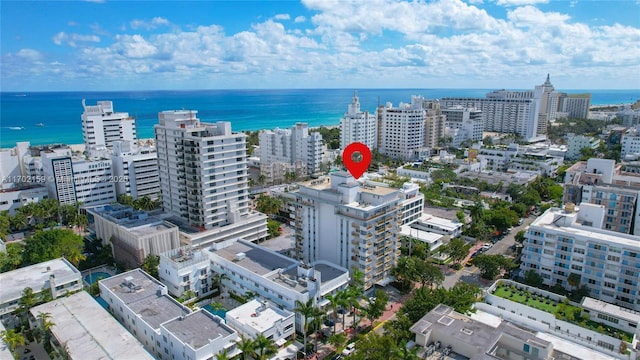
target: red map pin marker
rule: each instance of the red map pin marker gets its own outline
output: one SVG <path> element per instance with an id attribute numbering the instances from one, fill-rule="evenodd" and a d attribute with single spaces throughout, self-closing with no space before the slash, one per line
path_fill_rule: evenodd
<path id="1" fill-rule="evenodd" d="M 356 179 L 362 176 L 369 166 L 372 158 L 371 150 L 364 144 L 359 142 L 355 142 L 348 145 L 344 150 L 342 156 L 343 163 L 352 176 Z"/>

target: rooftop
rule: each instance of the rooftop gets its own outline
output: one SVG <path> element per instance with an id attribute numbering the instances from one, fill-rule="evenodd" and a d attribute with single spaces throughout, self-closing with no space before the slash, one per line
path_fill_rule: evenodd
<path id="1" fill-rule="evenodd" d="M 55 324 L 51 331 L 60 343 L 66 344 L 70 357 L 80 359 L 115 359 L 120 358 L 143 359 L 154 359 L 151 355 L 145 351 L 142 344 L 118 322 L 87 293 L 83 291 L 33 308 L 29 311 L 35 316 L 42 312 L 51 314 L 51 321 Z"/>
<path id="2" fill-rule="evenodd" d="M 236 241 L 231 245 L 215 250 L 209 250 L 217 255 L 229 261 L 233 261 L 235 264 L 261 276 L 263 276 L 277 269 L 287 269 L 298 264 L 298 262 L 282 255 L 275 253 L 249 242 L 243 241 Z"/>
<path id="3" fill-rule="evenodd" d="M 596 311 L 602 313 L 608 314 L 617 318 L 622 319 L 631 323 L 640 324 L 640 312 L 625 308 L 596 299 L 588 297 L 584 297 L 581 304 L 584 309 Z"/>
<path id="4" fill-rule="evenodd" d="M 262 333 L 272 327 L 278 321 L 294 316 L 294 313 L 286 310 L 282 310 L 273 306 L 269 302 L 265 305 L 258 300 L 254 299 L 226 313 L 226 317 L 234 319 L 238 322 L 251 327 L 258 333 Z"/>
<path id="5" fill-rule="evenodd" d="M 223 323 L 222 319 L 204 310 L 200 310 L 185 316 L 178 317 L 162 325 L 177 338 L 184 343 L 196 350 L 206 345 L 212 340 L 222 337 L 233 335 L 235 331 Z"/>
<path id="6" fill-rule="evenodd" d="M 21 268 L 8 272 L 0 273 L 0 303 L 4 303 L 8 301 L 20 298 L 24 288 L 29 287 L 33 289 L 34 293 L 39 293 L 44 287 L 48 288 L 50 277 L 53 276 L 57 283 L 66 283 L 75 280 L 81 281 L 81 274 L 73 265 L 63 258 L 60 258 Z"/>

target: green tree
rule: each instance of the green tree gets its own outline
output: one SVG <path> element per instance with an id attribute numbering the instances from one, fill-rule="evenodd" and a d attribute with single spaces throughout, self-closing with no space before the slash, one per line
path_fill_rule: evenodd
<path id="1" fill-rule="evenodd" d="M 456 212 L 456 217 L 459 223 L 465 224 L 466 217 L 464 211 L 460 210 Z"/>
<path id="2" fill-rule="evenodd" d="M 239 354 L 241 360 L 247 360 L 250 353 L 251 354 L 252 354 L 255 348 L 255 344 L 253 340 L 241 334 L 236 342 L 238 348 L 241 352 L 240 356 Z"/>
<path id="3" fill-rule="evenodd" d="M 294 311 L 302 315 L 304 322 L 303 327 L 304 335 L 303 333 L 304 345 L 304 349 L 307 349 L 308 333 L 308 328 L 309 320 L 314 314 L 316 309 L 312 298 L 305 303 L 298 300 L 295 301 L 295 306 Z"/>
<path id="4" fill-rule="evenodd" d="M 264 194 L 260 194 L 256 199 L 256 206 L 257 210 L 267 215 L 273 215 L 278 214 L 283 204 L 279 198 L 270 196 Z"/>
<path id="5" fill-rule="evenodd" d="M 326 340 L 337 349 L 341 349 L 347 340 L 347 338 L 346 333 L 342 332 L 343 333 L 333 334 Z"/>
<path id="6" fill-rule="evenodd" d="M 273 353 L 278 350 L 276 346 L 271 339 L 267 339 L 263 334 L 259 334 L 254 341 L 254 353 L 256 356 L 256 360 L 265 360 L 269 358 L 269 354 Z"/>
<path id="7" fill-rule="evenodd" d="M 153 277 L 157 279 L 159 279 L 158 269 L 159 267 L 160 258 L 158 255 L 150 254 L 144 258 L 141 268 L 146 272 Z"/>
<path id="8" fill-rule="evenodd" d="M 493 280 L 499 273 L 501 269 L 507 270 L 511 269 L 512 261 L 504 256 L 499 254 L 495 255 L 482 254 L 473 259 L 473 264 L 480 269 L 481 276 L 485 279 Z"/>
<path id="9" fill-rule="evenodd" d="M 398 346 L 392 337 L 388 335 L 381 335 L 375 332 L 370 332 L 365 336 L 361 337 L 355 344 L 356 351 L 348 357 L 351 360 L 382 360 L 397 359 L 396 354 Z"/>
<path id="10" fill-rule="evenodd" d="M 280 236 L 281 232 L 280 233 L 281 223 L 272 219 L 267 219 L 267 226 L 268 234 L 270 239 L 273 238 Z"/>
<path id="11" fill-rule="evenodd" d="M 514 237 L 514 238 L 516 242 L 521 244 L 524 242 L 525 238 L 526 231 L 524 230 L 520 230 Z"/>
<path id="12" fill-rule="evenodd" d="M 430 287 L 434 285 L 439 286 L 444 280 L 444 275 L 439 267 L 430 262 L 424 260 L 418 259 L 415 263 L 415 267 L 418 279 L 423 287 L 428 286 Z"/>
<path id="13" fill-rule="evenodd" d="M 228 349 L 223 349 L 222 351 L 215 356 L 216 360 L 229 360 L 232 358 L 229 356 L 229 352 Z"/>
<path id="14" fill-rule="evenodd" d="M 40 326 L 42 330 L 42 339 L 44 344 L 48 344 L 49 342 L 50 336 L 50 332 L 51 328 L 56 325 L 51 320 L 51 314 L 47 312 L 39 312 L 37 316 Z"/>
<path id="15" fill-rule="evenodd" d="M 567 278 L 567 282 L 572 288 L 573 289 L 577 288 L 580 284 L 581 279 L 581 275 L 577 273 L 570 273 L 568 277 Z"/>
<path id="16" fill-rule="evenodd" d="M 392 268 L 391 273 L 394 278 L 400 283 L 401 287 L 404 291 L 408 291 L 412 288 L 411 283 L 416 280 L 418 276 L 416 268 L 416 257 L 405 256 L 399 258 L 396 266 Z"/>
<path id="17" fill-rule="evenodd" d="M 68 229 L 53 229 L 44 231 L 37 231 L 35 235 L 26 239 L 23 255 L 23 263 L 27 264 L 34 264 L 62 257 L 64 257 L 72 263 L 77 266 L 79 262 L 86 257 L 82 254 L 84 245 L 82 237 L 76 234 L 72 231 Z"/>
<path id="18" fill-rule="evenodd" d="M 5 330 L 0 331 L 0 338 L 7 346 L 11 352 L 15 354 L 15 352 L 18 346 L 24 346 L 26 342 L 24 336 L 18 332 L 13 329 Z"/>
<path id="19" fill-rule="evenodd" d="M 374 301 L 369 302 L 368 306 L 365 307 L 364 312 L 366 316 L 370 321 L 373 326 L 375 320 L 384 314 L 389 298 L 387 294 L 382 290 L 376 290 L 375 297 Z"/>
<path id="20" fill-rule="evenodd" d="M 132 196 L 126 194 L 122 194 L 117 197 L 117 202 L 121 204 L 126 206 L 133 207 L 134 205 L 134 200 Z"/>
<path id="21" fill-rule="evenodd" d="M 0 272 L 5 272 L 17 269 L 23 261 L 23 250 L 24 246 L 20 243 L 10 243 L 6 245 L 6 252 L 0 252 Z"/>
<path id="22" fill-rule="evenodd" d="M 544 280 L 542 276 L 538 273 L 533 270 L 528 270 L 524 273 L 523 282 L 526 284 L 538 288 L 543 286 Z"/>
<path id="23" fill-rule="evenodd" d="M 449 256 L 455 264 L 459 264 L 469 253 L 469 249 L 471 248 L 471 244 L 467 244 L 460 238 L 453 238 L 448 244 L 441 246 L 441 251 Z"/>
<path id="24" fill-rule="evenodd" d="M 333 321 L 333 333 L 337 332 L 336 331 L 336 324 L 337 318 L 336 314 L 338 302 L 338 295 L 336 294 L 328 294 L 324 296 L 325 300 L 329 301 L 329 302 L 331 309 L 331 314 L 332 312 L 331 318 Z"/>

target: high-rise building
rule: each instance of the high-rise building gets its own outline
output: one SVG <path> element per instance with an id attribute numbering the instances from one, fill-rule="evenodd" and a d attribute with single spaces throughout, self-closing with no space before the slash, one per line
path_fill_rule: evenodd
<path id="1" fill-rule="evenodd" d="M 58 148 L 44 151 L 40 153 L 43 177 L 48 189 L 50 198 L 56 198 L 62 204 L 74 205 L 79 204 L 86 206 L 105 204 L 116 202 L 115 184 L 112 169 L 112 161 L 108 159 L 87 160 L 72 153 L 70 148 Z"/>
<path id="2" fill-rule="evenodd" d="M 541 93 L 540 100 L 540 108 L 538 116 L 538 127 L 537 134 L 546 134 L 548 124 L 555 121 L 558 108 L 558 104 L 560 93 L 556 92 L 550 81 L 550 77 L 548 73 L 546 80 L 542 85 L 535 86 L 535 92 Z"/>
<path id="3" fill-rule="evenodd" d="M 246 145 L 246 134 L 231 132 L 231 122 L 202 123 L 197 117 L 197 111 L 189 110 L 164 111 L 159 113 L 159 124 L 155 125 L 156 144 L 163 211 L 172 214 L 184 231 L 185 242 L 196 247 L 205 247 L 214 242 L 241 236 L 246 240 L 253 241 L 266 237 L 266 215 L 249 210 L 248 197 L 248 185 Z"/>
<path id="4" fill-rule="evenodd" d="M 114 112 L 112 101 L 98 101 L 96 105 L 86 105 L 84 98 L 82 101 L 84 111 L 81 117 L 84 142 L 87 150 L 98 149 L 111 148 L 114 141 L 123 140 L 134 141 L 136 137 L 135 119 L 125 112 Z"/>
<path id="5" fill-rule="evenodd" d="M 423 106 L 421 98 L 413 96 L 411 104 L 400 103 L 397 108 L 388 102 L 386 106 L 378 108 L 380 122 L 379 123 L 380 140 L 379 144 L 379 150 L 381 154 L 397 159 L 408 160 L 416 159 L 419 151 L 425 147 L 425 121 L 426 111 Z"/>
<path id="6" fill-rule="evenodd" d="M 304 123 L 298 123 L 290 129 L 285 129 L 263 130 L 259 133 L 259 140 L 260 148 L 259 152 L 260 160 L 260 168 L 261 174 L 265 176 L 266 183 L 278 182 L 284 180 L 287 173 L 295 173 L 296 177 L 300 177 L 313 174 L 319 172 L 322 159 L 322 137 L 319 132 L 308 132 L 308 124 Z"/>
<path id="7" fill-rule="evenodd" d="M 402 220 L 403 202 L 404 198 L 402 190 L 394 189 L 381 184 L 372 183 L 360 184 L 347 172 L 335 172 L 329 176 L 301 183 L 298 189 L 286 194 L 296 209 L 294 225 L 296 238 L 295 257 L 307 263 L 318 261 L 327 261 L 351 270 L 356 268 L 364 273 L 365 288 L 369 288 L 375 284 L 385 284 L 392 280 L 391 270 L 396 264 L 400 254 L 400 243 L 398 235 Z"/>
<path id="8" fill-rule="evenodd" d="M 591 94 L 587 93 L 583 94 L 570 94 L 562 93 L 559 98 L 558 111 L 564 113 L 564 116 L 568 118 L 574 118 L 587 119 L 589 116 L 590 104 L 591 98 Z"/>
<path id="9" fill-rule="evenodd" d="M 127 141 L 115 141 L 113 144 L 113 150 L 111 154 L 116 192 L 118 196 L 123 194 L 131 196 L 135 199 L 140 197 L 147 196 L 154 200 L 160 198 L 160 189 L 158 169 L 157 154 L 154 146 L 138 146 L 134 143 Z"/>
<path id="10" fill-rule="evenodd" d="M 465 141 L 477 142 L 482 140 L 483 132 L 483 120 L 481 111 L 473 108 L 465 108 L 461 106 L 454 106 L 454 107 L 443 109 L 442 112 L 446 117 L 446 127 L 451 135 L 452 136 L 453 146 L 457 148 Z"/>
<path id="11" fill-rule="evenodd" d="M 606 211 L 604 221 L 600 227 L 604 229 L 624 233 L 640 235 L 640 226 L 638 226 L 640 218 L 640 206 L 638 206 L 638 200 L 640 196 L 640 174 L 625 172 L 621 170 L 621 166 L 616 166 L 615 161 L 610 159 L 602 159 L 592 158 L 585 162 L 579 162 L 566 170 L 564 189 L 564 203 L 603 205 Z"/>
<path id="12" fill-rule="evenodd" d="M 531 270 L 541 274 L 545 285 L 559 284 L 568 289 L 573 287 L 574 279 L 579 285 L 585 285 L 589 288 L 591 297 L 638 311 L 640 307 L 640 237 L 602 229 L 609 211 L 602 205 L 589 204 L 584 201 L 577 212 L 573 204 L 566 204 L 565 209 L 551 208 L 533 222 L 526 233 L 522 255 L 521 269 L 526 272 Z"/>
<path id="13" fill-rule="evenodd" d="M 341 150 L 353 142 L 359 142 L 367 145 L 370 149 L 374 149 L 378 147 L 378 122 L 376 114 L 360 110 L 360 105 L 359 98 L 355 90 L 354 95 L 346 113 L 340 122 L 341 138 Z"/>

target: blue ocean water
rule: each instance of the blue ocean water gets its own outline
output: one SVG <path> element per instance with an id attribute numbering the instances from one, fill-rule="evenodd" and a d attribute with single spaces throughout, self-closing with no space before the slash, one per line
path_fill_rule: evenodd
<path id="1" fill-rule="evenodd" d="M 60 143 L 73 144 L 83 143 L 81 127 L 82 99 L 86 99 L 88 106 L 100 100 L 112 100 L 116 112 L 127 112 L 137 119 L 137 138 L 154 138 L 153 126 L 157 123 L 157 113 L 164 110 L 187 109 L 199 111 L 199 117 L 202 121 L 211 122 L 222 120 L 231 121 L 233 131 L 291 127 L 297 122 L 307 122 L 310 126 L 337 125 L 346 111 L 354 90 L 350 89 L 295 89 L 291 90 L 231 90 L 90 92 L 0 93 L 0 148 L 14 147 L 17 141 L 30 141 L 32 145 Z M 471 97 L 483 97 L 490 89 L 357 89 L 362 111 L 374 112 L 378 104 L 409 102 L 412 95 L 421 95 L 427 98 L 438 98 L 454 96 Z M 592 104 L 609 104 L 632 103 L 640 98 L 640 90 L 561 90 L 570 93 L 581 93 L 588 92 L 592 94 Z"/>

